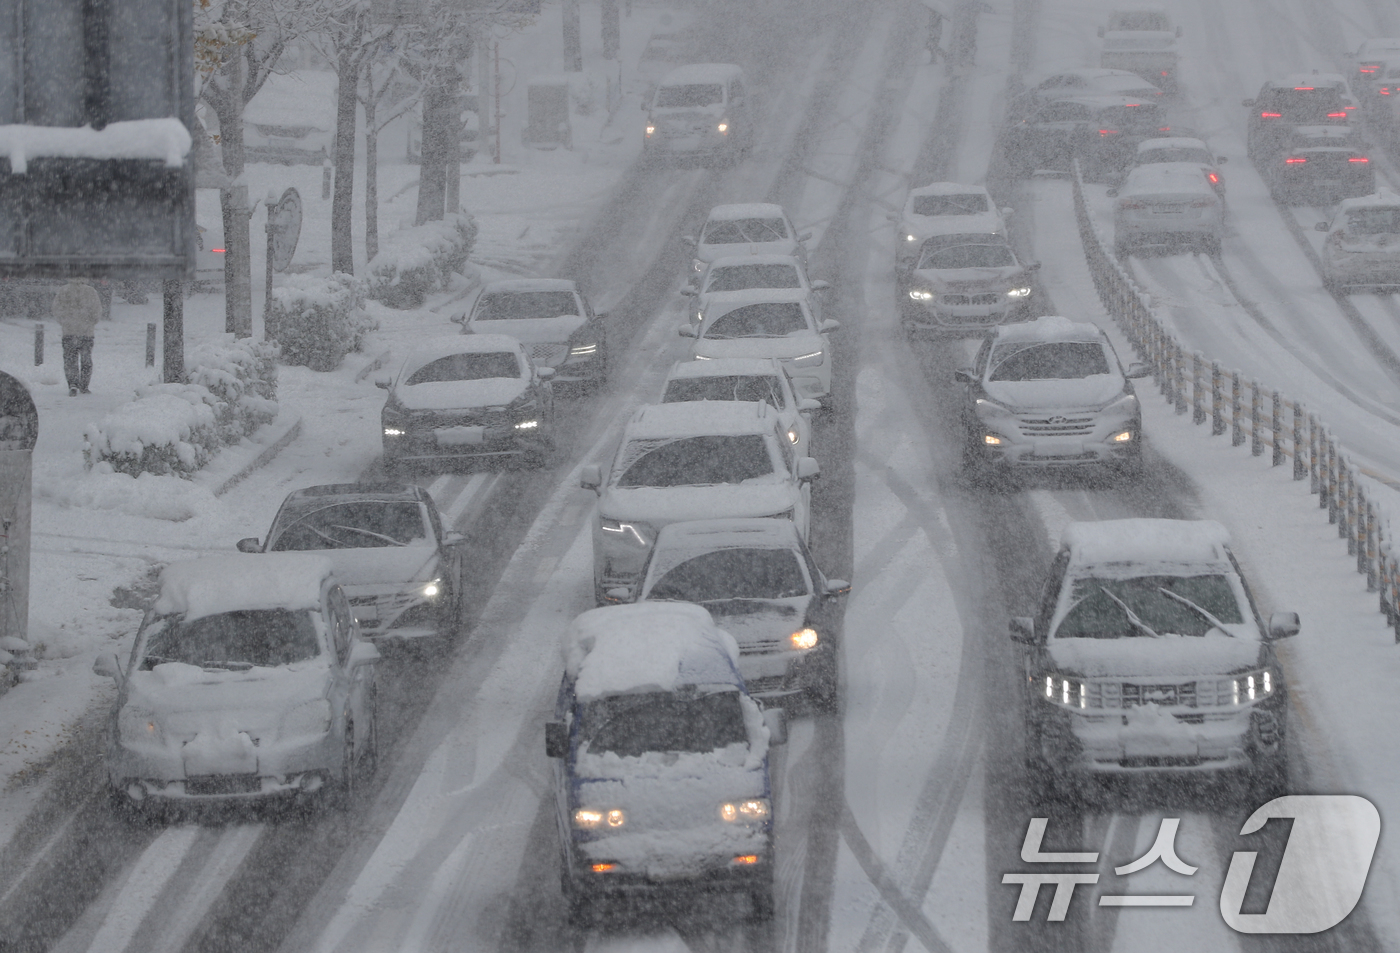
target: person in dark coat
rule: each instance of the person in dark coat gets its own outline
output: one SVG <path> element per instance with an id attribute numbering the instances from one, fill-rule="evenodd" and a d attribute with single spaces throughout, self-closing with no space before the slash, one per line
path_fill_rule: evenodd
<path id="1" fill-rule="evenodd" d="M 52 310 L 53 318 L 61 327 L 64 370 L 71 396 L 89 393 L 89 384 L 92 372 L 92 355 L 96 325 L 103 313 L 102 304 L 97 292 L 85 278 L 73 278 L 55 294 Z"/>

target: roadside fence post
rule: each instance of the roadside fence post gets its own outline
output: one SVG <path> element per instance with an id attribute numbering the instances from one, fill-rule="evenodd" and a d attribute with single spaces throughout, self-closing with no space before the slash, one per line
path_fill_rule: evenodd
<path id="1" fill-rule="evenodd" d="M 1271 393 L 1271 418 L 1273 449 L 1271 461 L 1271 465 L 1275 467 L 1282 465 L 1284 458 L 1282 426 L 1282 403 L 1281 396 L 1276 390 Z"/>
<path id="2" fill-rule="evenodd" d="M 1225 432 L 1226 427 L 1224 419 L 1222 373 L 1218 362 L 1212 361 L 1210 382 L 1211 394 L 1211 406 L 1212 436 L 1219 435 Z"/>
<path id="3" fill-rule="evenodd" d="M 1242 384 L 1239 371 L 1231 371 L 1231 446 L 1238 446 L 1244 443 L 1245 437 L 1242 427 Z"/>
<path id="4" fill-rule="evenodd" d="M 1181 416 L 1187 412 L 1187 399 L 1185 376 L 1185 359 L 1179 343 L 1173 339 L 1172 348 L 1173 374 L 1175 394 L 1175 413 Z"/>
<path id="5" fill-rule="evenodd" d="M 1344 458 L 1339 461 L 1339 490 L 1340 494 L 1338 528 L 1339 537 L 1346 540 L 1348 555 L 1355 555 L 1355 542 L 1353 530 L 1353 502 L 1355 487 L 1350 461 Z"/>
<path id="6" fill-rule="evenodd" d="M 1338 463 L 1335 443 L 1329 434 L 1325 437 L 1326 443 L 1325 463 L 1326 471 L 1325 494 L 1326 500 L 1325 505 L 1328 510 L 1329 523 L 1336 524 L 1338 520 L 1339 484 Z"/>
<path id="7" fill-rule="evenodd" d="M 1367 591 L 1372 592 L 1376 591 L 1376 574 L 1375 570 L 1376 534 L 1375 508 L 1373 502 L 1363 494 L 1364 512 L 1360 517 L 1361 537 L 1358 546 L 1358 572 L 1365 573 L 1367 580 Z"/>
<path id="8" fill-rule="evenodd" d="M 1293 418 L 1293 426 L 1292 441 L 1294 454 L 1293 469 L 1293 479 L 1297 481 L 1302 480 L 1306 475 L 1306 467 L 1305 454 L 1302 445 L 1302 415 L 1301 404 L 1294 400 L 1292 404 Z M 1279 396 L 1275 394 L 1276 402 Z"/>
<path id="9" fill-rule="evenodd" d="M 1308 418 L 1309 434 L 1309 459 L 1310 493 L 1321 495 L 1321 487 L 1319 471 L 1320 441 L 1316 416 L 1310 413 Z"/>
<path id="10" fill-rule="evenodd" d="M 44 326 L 43 322 L 36 322 L 34 328 L 34 366 L 42 366 L 44 359 Z"/>
<path id="11" fill-rule="evenodd" d="M 1260 386 L 1257 381 L 1251 381 L 1251 452 L 1253 456 L 1262 456 L 1264 445 L 1262 426 L 1262 398 Z"/>

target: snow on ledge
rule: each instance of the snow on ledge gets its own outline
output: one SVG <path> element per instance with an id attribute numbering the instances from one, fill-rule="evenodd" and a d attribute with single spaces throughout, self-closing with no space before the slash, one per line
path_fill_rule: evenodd
<path id="1" fill-rule="evenodd" d="M 0 154 L 9 158 L 12 174 L 26 174 L 28 158 L 152 159 L 164 161 L 167 167 L 181 167 L 190 151 L 193 140 L 184 125 L 175 117 L 114 122 L 98 132 L 87 125 L 81 128 L 23 125 L 0 125 Z"/>

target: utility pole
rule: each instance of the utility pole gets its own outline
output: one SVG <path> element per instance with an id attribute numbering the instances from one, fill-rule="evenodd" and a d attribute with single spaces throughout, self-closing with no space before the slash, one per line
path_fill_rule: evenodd
<path id="1" fill-rule="evenodd" d="M 583 68 L 581 45 L 581 33 L 579 0 L 563 0 L 563 57 L 565 70 L 571 72 L 582 72 Z"/>
<path id="2" fill-rule="evenodd" d="M 618 0 L 600 0 L 601 6 L 601 23 L 603 50 L 603 55 L 606 59 L 613 60 L 618 58 L 620 47 L 620 21 Z"/>

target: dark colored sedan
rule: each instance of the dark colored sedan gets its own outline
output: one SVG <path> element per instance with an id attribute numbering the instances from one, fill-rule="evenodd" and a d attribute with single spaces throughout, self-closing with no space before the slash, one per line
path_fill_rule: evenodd
<path id="1" fill-rule="evenodd" d="M 553 368 L 555 382 L 602 383 L 607 376 L 608 354 L 605 327 L 606 314 L 596 314 L 573 280 L 557 279 L 513 279 L 488 283 L 477 298 L 470 314 L 462 320 L 464 333 L 503 334 L 521 341 L 534 365 Z"/>
<path id="2" fill-rule="evenodd" d="M 1289 205 L 1330 205 L 1347 198 L 1369 195 L 1376 191 L 1375 175 L 1371 162 L 1364 152 L 1354 145 L 1348 129 L 1300 128 L 1291 146 L 1281 151 L 1264 169 L 1266 178 L 1277 200 Z"/>
<path id="3" fill-rule="evenodd" d="M 1004 127 L 1001 140 L 1007 164 L 1013 175 L 1025 177 L 1040 169 L 1067 171 L 1078 157 L 1086 178 L 1097 179 L 1132 165 L 1138 143 L 1169 131 L 1158 103 L 1123 96 L 1097 95 L 1071 98 L 1040 104 Z"/>

